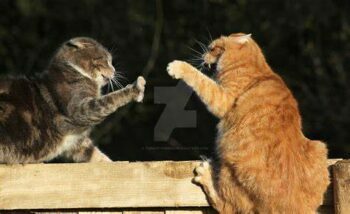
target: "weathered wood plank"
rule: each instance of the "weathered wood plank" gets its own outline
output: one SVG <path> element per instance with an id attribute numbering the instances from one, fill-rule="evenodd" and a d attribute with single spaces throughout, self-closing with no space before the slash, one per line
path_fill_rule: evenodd
<path id="1" fill-rule="evenodd" d="M 213 210 L 214 209 L 208 208 L 204 208 L 200 209 L 194 209 L 178 210 L 167 210 L 166 209 L 165 214 L 216 214 L 218 213 Z"/>
<path id="2" fill-rule="evenodd" d="M 78 211 L 77 214 L 123 214 L 123 212 L 121 211 Z M 67 213 L 62 213 L 62 212 L 59 214 L 65 214 Z M 40 214 L 42 214 L 41 212 Z M 50 214 L 49 212 L 48 214 Z"/>
<path id="3" fill-rule="evenodd" d="M 178 162 L 165 161 L 163 162 L 109 163 L 56 164 L 4 165 L 0 166 L 0 209 L 43 209 L 76 208 L 149 207 L 175 207 L 208 206 L 204 195 L 199 187 L 190 182 L 193 176 L 193 168 L 199 163 L 190 161 Z"/>
<path id="4" fill-rule="evenodd" d="M 350 160 L 344 160 L 336 163 L 332 168 L 333 172 L 334 197 L 335 213 L 338 214 L 346 214 L 350 213 Z"/>
<path id="5" fill-rule="evenodd" d="M 123 214 L 163 214 L 166 212 L 164 211 L 123 211 Z"/>
<path id="6" fill-rule="evenodd" d="M 139 162 L 129 163 L 125 162 L 103 163 L 59 164 L 0 165 L 0 210 L 27 209 L 65 209 L 88 208 L 141 208 L 164 207 L 172 208 L 181 207 L 207 207 L 209 206 L 203 193 L 200 188 L 191 182 L 194 167 L 200 163 L 197 161 L 183 161 L 179 162 L 165 161 L 160 162 Z M 324 205 L 333 205 L 332 189 L 330 189 L 325 197 Z M 334 164 L 334 160 L 330 160 L 330 164 Z"/>

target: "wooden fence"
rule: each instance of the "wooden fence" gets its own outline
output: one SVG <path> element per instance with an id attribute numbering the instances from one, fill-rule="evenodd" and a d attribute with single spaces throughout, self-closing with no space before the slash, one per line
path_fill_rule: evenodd
<path id="1" fill-rule="evenodd" d="M 0 165 L 0 212 L 39 213 L 57 212 L 62 213 L 117 213 L 121 214 L 142 213 L 185 214 L 214 213 L 208 204 L 202 190 L 191 182 L 194 167 L 200 163 L 196 161 L 183 161 L 177 162 L 167 161 L 159 162 L 132 162 L 61 164 L 39 164 L 17 165 Z M 318 213 L 335 213 L 350 214 L 350 161 L 340 161 L 333 159 L 328 161 L 333 175 L 333 181 L 326 194 L 324 202 Z"/>

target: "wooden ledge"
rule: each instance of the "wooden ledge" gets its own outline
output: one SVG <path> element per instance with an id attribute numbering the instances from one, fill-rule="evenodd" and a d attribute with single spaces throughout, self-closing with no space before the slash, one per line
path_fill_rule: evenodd
<path id="1" fill-rule="evenodd" d="M 200 163 L 197 161 L 161 161 L 159 162 L 125 162 L 103 163 L 57 164 L 0 165 L 0 210 L 18 210 L 41 209 L 50 210 L 71 209 L 128 208 L 182 208 L 205 209 L 209 206 L 201 189 L 196 185 L 191 182 L 193 175 L 193 169 Z M 326 195 L 322 209 L 326 210 L 333 209 L 333 189 L 331 185 Z M 331 159 L 328 164 L 332 165 L 340 159 Z"/>
<path id="2" fill-rule="evenodd" d="M 70 164 L 39 164 L 17 165 L 8 166 L 4 165 L 0 166 L 0 209 L 51 209 L 74 208 L 113 208 L 156 207 L 199 207 L 208 206 L 204 195 L 199 187 L 191 183 L 194 167 L 199 163 L 194 161 L 175 162 L 167 161 L 160 162 L 136 162 L 92 163 Z"/>

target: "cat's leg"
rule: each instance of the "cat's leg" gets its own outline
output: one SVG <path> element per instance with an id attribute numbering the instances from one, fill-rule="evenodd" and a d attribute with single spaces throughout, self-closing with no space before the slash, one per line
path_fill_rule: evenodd
<path id="1" fill-rule="evenodd" d="M 196 176 L 194 177 L 193 181 L 201 186 L 203 190 L 206 195 L 209 202 L 212 207 L 220 213 L 226 213 L 225 210 L 225 203 L 222 199 L 218 194 L 216 190 L 214 182 L 215 182 L 215 178 L 214 176 L 212 167 L 208 161 L 204 161 L 197 167 L 195 169 Z"/>
<path id="2" fill-rule="evenodd" d="M 167 70 L 170 76 L 176 79 L 180 79 L 184 80 L 186 84 L 193 88 L 194 90 L 212 113 L 219 118 L 223 117 L 228 110 L 232 105 L 234 100 L 231 95 L 228 94 L 219 84 L 202 73 L 191 65 L 185 62 L 176 60 L 168 64 Z"/>
<path id="3" fill-rule="evenodd" d="M 133 84 L 129 85 L 122 89 L 99 98 L 87 98 L 82 101 L 80 101 L 77 103 L 73 100 L 68 107 L 69 113 L 76 123 L 83 125 L 89 125 L 89 126 L 100 123 L 105 117 L 112 113 L 120 107 L 134 100 L 138 102 L 141 102 L 144 96 L 145 84 L 146 83 L 143 77 L 138 77 L 137 81 Z"/>
<path id="4" fill-rule="evenodd" d="M 84 138 L 79 142 L 71 148 L 63 153 L 61 156 L 62 157 L 66 160 L 76 162 L 111 162 L 113 161 L 109 158 L 103 153 L 95 146 L 93 144 L 90 138 Z"/>

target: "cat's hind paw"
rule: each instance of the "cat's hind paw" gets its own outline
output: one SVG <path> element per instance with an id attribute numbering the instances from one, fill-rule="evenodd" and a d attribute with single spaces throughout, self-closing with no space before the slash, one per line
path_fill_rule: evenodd
<path id="1" fill-rule="evenodd" d="M 138 91 L 138 96 L 137 94 L 136 101 L 138 102 L 142 102 L 143 98 L 144 98 L 144 94 L 146 82 L 144 78 L 141 76 L 139 76 L 136 81 L 135 86 Z"/>
<path id="2" fill-rule="evenodd" d="M 191 66 L 187 63 L 182 61 L 176 60 L 172 61 L 174 62 L 169 63 L 167 67 L 167 71 L 170 76 L 175 79 L 181 79 L 183 77 L 183 73 L 184 73 L 187 66 Z"/>
<path id="3" fill-rule="evenodd" d="M 196 175 L 193 179 L 193 183 L 194 182 L 201 185 L 206 185 L 207 182 L 211 181 L 212 177 L 211 176 L 211 170 L 210 161 L 202 161 L 200 165 L 196 167 L 194 171 Z"/>

